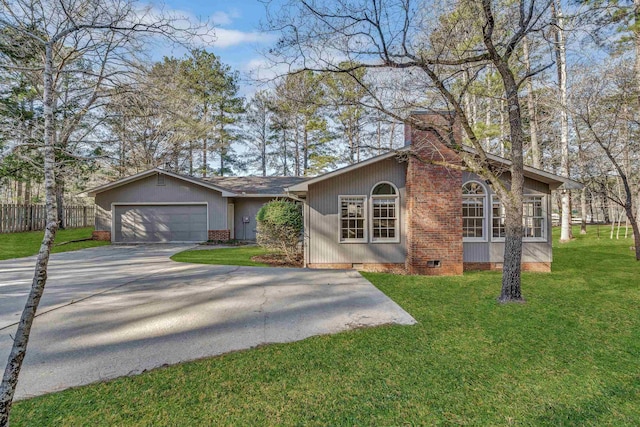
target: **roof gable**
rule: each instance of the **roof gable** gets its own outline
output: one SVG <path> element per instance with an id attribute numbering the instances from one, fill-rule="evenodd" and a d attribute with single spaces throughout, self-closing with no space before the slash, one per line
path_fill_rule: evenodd
<path id="1" fill-rule="evenodd" d="M 220 192 L 223 197 L 232 197 L 236 195 L 235 193 L 217 185 L 203 181 L 193 177 L 181 175 L 158 168 L 154 168 L 115 181 L 99 186 L 87 191 L 88 195 L 91 196 L 119 187 L 146 178 L 155 174 L 162 174 L 197 185 Z"/>

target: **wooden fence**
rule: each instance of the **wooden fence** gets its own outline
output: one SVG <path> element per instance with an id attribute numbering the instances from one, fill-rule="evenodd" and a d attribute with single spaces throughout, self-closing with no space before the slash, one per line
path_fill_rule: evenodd
<path id="1" fill-rule="evenodd" d="M 38 230 L 43 230 L 45 227 L 45 205 L 39 205 L 0 204 L 0 233 L 7 233 Z M 84 206 L 72 205 L 70 206 L 64 206 L 64 223 L 66 228 L 76 228 L 94 226 L 94 206 Z"/>

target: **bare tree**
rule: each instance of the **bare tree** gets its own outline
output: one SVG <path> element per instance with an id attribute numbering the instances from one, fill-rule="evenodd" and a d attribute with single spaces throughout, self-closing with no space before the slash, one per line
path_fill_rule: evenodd
<path id="1" fill-rule="evenodd" d="M 560 122 L 560 132 L 561 174 L 568 178 L 570 173 L 569 148 L 569 129 L 568 116 L 567 93 L 567 79 L 566 60 L 565 19 L 562 12 L 561 5 L 559 0 L 553 0 L 551 4 L 554 28 L 556 62 L 558 75 L 559 106 Z M 566 242 L 572 240 L 571 221 L 572 217 L 571 213 L 570 192 L 565 190 L 561 194 L 561 233 L 560 242 Z"/>
<path id="2" fill-rule="evenodd" d="M 638 186 L 639 164 L 637 136 L 631 138 L 631 129 L 637 128 L 637 113 L 635 109 L 636 98 L 636 82 L 633 68 L 629 61 L 622 61 L 613 68 L 609 62 L 582 79 L 574 94 L 576 101 L 575 114 L 579 121 L 580 136 L 584 139 L 592 141 L 606 157 L 611 168 L 599 173 L 602 177 L 601 192 L 611 201 L 623 208 L 634 234 L 636 260 L 640 260 L 640 228 L 638 224 L 634 199 Z M 611 178 L 621 183 L 622 191 L 618 194 L 607 190 Z"/>
<path id="3" fill-rule="evenodd" d="M 541 154 L 538 139 L 538 118 L 535 100 L 533 82 L 533 76 L 527 80 L 527 107 L 529 118 L 530 150 L 530 155 L 533 167 L 536 168 L 541 169 Z M 531 54 L 529 37 L 525 37 L 523 40 L 523 56 L 526 73 L 531 73 Z"/>
<path id="4" fill-rule="evenodd" d="M 475 154 L 467 154 L 456 142 L 448 141 L 448 145 L 459 153 L 467 169 L 488 180 L 504 205 L 506 214 L 506 233 L 501 295 L 500 302 L 521 301 L 522 215 L 524 180 L 523 152 L 525 139 L 519 90 L 529 77 L 552 64 L 533 67 L 530 73 L 520 73 L 514 63 L 524 37 L 542 30 L 550 21 L 550 0 L 522 0 L 510 3 L 489 0 L 475 1 L 467 0 L 448 5 L 428 2 L 365 0 L 356 1 L 338 0 L 327 2 L 309 0 L 291 3 L 284 19 L 272 18 L 271 28 L 284 34 L 280 41 L 277 60 L 319 71 L 346 73 L 367 89 L 373 100 L 369 107 L 378 109 L 399 120 L 408 120 L 418 129 L 433 130 L 405 115 L 407 110 L 423 107 L 427 104 L 453 109 Z M 510 161 L 508 186 L 504 179 L 503 170 L 497 170 L 490 160 L 465 110 L 462 99 L 470 83 L 491 70 L 499 74 L 506 106 L 510 147 L 506 154 Z M 391 105 L 377 86 L 358 80 L 356 73 L 362 67 L 378 73 L 378 83 L 383 82 L 392 90 L 402 93 L 401 105 Z M 460 86 L 458 77 L 466 70 L 470 70 L 466 84 Z M 340 67 L 337 60 L 354 64 L 351 68 Z"/>
<path id="5" fill-rule="evenodd" d="M 73 58 L 96 56 L 102 57 L 104 66 L 110 65 L 116 68 L 125 64 L 116 57 L 124 58 L 135 49 L 139 48 L 144 36 L 174 34 L 174 20 L 140 7 L 128 0 L 21 0 L 3 1 L 0 10 L 0 26 L 20 35 L 29 42 L 24 48 L 37 48 L 40 57 L 25 71 L 35 71 L 41 80 L 44 123 L 44 139 L 43 144 L 46 215 L 46 228 L 37 258 L 31 289 L 15 333 L 11 350 L 0 387 L 0 426 L 7 426 L 13 399 L 20 371 L 26 352 L 30 333 L 39 303 L 45 288 L 50 251 L 58 228 L 58 216 L 56 210 L 56 152 L 59 135 L 56 131 L 56 111 L 62 107 L 55 82 L 58 78 L 69 70 L 70 59 L 67 55 L 67 46 L 73 46 Z M 94 81 L 93 89 L 99 87 L 100 78 Z M 114 55 L 100 56 L 107 51 Z M 93 68 L 86 73 L 95 73 Z"/>

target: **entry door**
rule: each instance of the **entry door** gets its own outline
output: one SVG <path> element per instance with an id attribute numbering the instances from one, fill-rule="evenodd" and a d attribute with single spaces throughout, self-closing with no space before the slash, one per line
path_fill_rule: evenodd
<path id="1" fill-rule="evenodd" d="M 230 203 L 226 206 L 228 206 L 227 213 L 227 227 L 230 231 L 230 239 L 235 239 L 235 207 L 233 203 Z"/>

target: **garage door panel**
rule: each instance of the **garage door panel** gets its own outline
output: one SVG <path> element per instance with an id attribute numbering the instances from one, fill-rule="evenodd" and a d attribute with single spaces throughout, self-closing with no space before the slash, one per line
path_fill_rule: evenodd
<path id="1" fill-rule="evenodd" d="M 196 242 L 207 240 L 207 211 L 205 205 L 130 205 L 125 206 L 115 206 L 114 219 L 115 230 L 114 237 L 115 242 L 151 242 L 192 241 Z"/>

